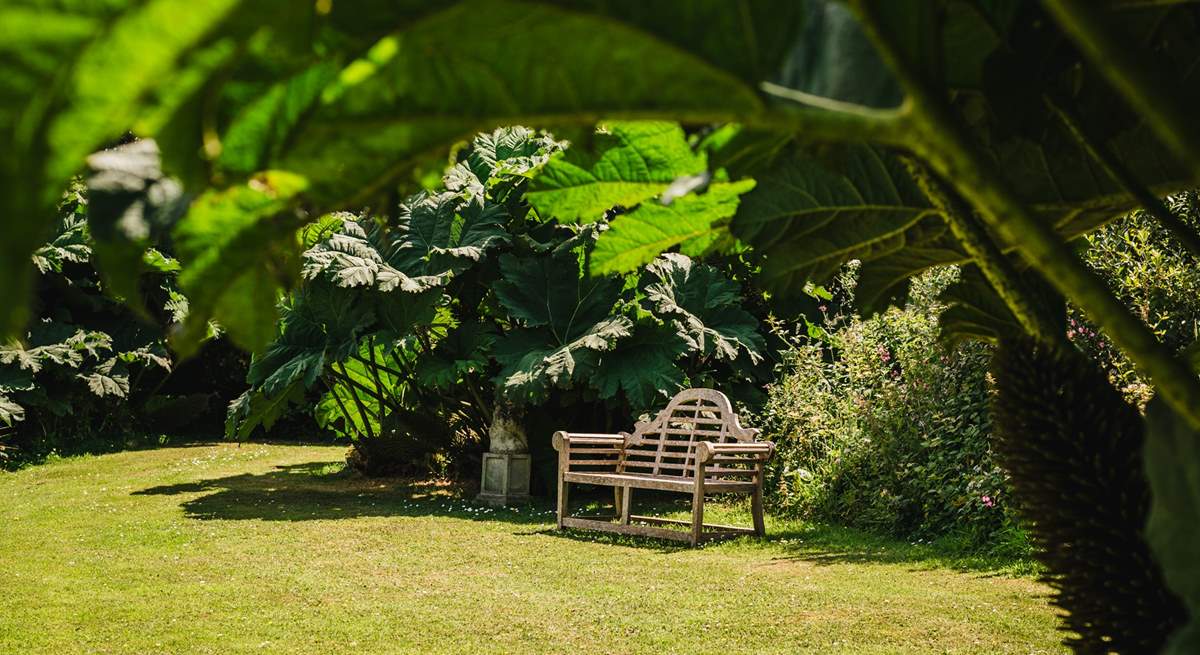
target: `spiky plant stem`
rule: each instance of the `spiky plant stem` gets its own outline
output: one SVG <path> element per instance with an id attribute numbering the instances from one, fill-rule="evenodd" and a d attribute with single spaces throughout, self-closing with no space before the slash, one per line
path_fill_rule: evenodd
<path id="1" fill-rule="evenodd" d="M 1186 613 L 1178 598 L 1168 590 L 1143 534 L 1151 498 L 1142 465 L 1143 420 L 1136 409 L 1122 398 L 1097 367 L 1079 353 L 1022 338 L 1003 340 L 992 358 L 996 391 L 993 408 L 995 444 L 999 462 L 1010 475 L 1010 482 L 1046 573 L 1042 577 L 1056 592 L 1053 603 L 1064 611 L 1063 629 L 1075 634 L 1064 640 L 1076 653 L 1157 653 L 1169 634 L 1184 622 Z"/>

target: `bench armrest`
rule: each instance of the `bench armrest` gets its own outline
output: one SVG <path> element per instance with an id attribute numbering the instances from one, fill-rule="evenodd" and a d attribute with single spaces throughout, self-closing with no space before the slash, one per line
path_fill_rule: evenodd
<path id="1" fill-rule="evenodd" d="M 572 433 L 565 431 L 556 431 L 552 438 L 552 443 L 555 450 L 562 452 L 572 444 L 580 444 L 603 445 L 621 448 L 625 443 L 625 436 L 621 434 L 587 433 Z"/>
<path id="2" fill-rule="evenodd" d="M 577 433 L 559 431 L 554 433 L 552 440 L 554 448 L 559 452 L 560 472 L 578 471 L 587 472 L 616 472 L 623 454 L 627 435 L 621 434 Z"/>
<path id="3" fill-rule="evenodd" d="M 703 441 L 697 444 L 697 460 L 703 464 L 711 463 L 716 455 L 754 455 L 761 462 L 767 461 L 772 455 L 775 449 L 774 443 L 769 441 L 725 443 L 719 443 Z"/>

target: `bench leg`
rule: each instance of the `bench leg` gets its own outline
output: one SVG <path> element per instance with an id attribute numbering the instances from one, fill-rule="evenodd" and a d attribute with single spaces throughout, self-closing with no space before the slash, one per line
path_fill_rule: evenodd
<path id="1" fill-rule="evenodd" d="M 633 488 L 628 488 L 620 489 L 620 498 L 619 511 L 620 523 L 624 525 L 629 525 L 631 513 L 630 511 Z"/>
<path id="2" fill-rule="evenodd" d="M 763 503 L 763 493 L 761 479 L 759 483 L 755 488 L 752 498 L 752 511 L 755 534 L 760 538 L 765 537 L 765 529 Z"/>
<path id="3" fill-rule="evenodd" d="M 702 464 L 696 474 L 697 479 L 693 495 L 693 505 L 692 528 L 690 543 L 693 547 L 699 544 L 702 534 L 703 523 L 704 487 L 703 483 L 704 477 L 703 467 Z"/>
<path id="4" fill-rule="evenodd" d="M 568 502 L 568 484 L 565 480 L 561 468 L 560 469 L 558 479 L 557 512 L 557 525 L 558 529 L 563 529 L 563 519 L 567 516 Z"/>

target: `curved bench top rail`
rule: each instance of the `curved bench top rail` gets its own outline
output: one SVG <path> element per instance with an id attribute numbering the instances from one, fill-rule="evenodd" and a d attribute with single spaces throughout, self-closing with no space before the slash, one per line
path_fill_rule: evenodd
<path id="1" fill-rule="evenodd" d="M 676 394 L 664 409 L 651 420 L 637 423 L 632 434 L 628 437 L 618 467 L 621 472 L 694 477 L 696 465 L 696 446 L 700 442 L 732 443 L 753 441 L 759 431 L 743 427 L 727 396 L 713 389 L 687 389 Z"/>

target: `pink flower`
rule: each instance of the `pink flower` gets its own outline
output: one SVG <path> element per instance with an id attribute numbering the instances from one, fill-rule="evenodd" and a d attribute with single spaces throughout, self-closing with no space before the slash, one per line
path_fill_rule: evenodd
<path id="1" fill-rule="evenodd" d="M 987 495 L 982 495 L 981 500 L 983 505 L 990 508 L 995 506 L 995 502 L 991 497 Z"/>
<path id="2" fill-rule="evenodd" d="M 826 305 L 822 304 L 823 305 L 819 305 L 818 309 L 823 313 L 825 313 L 828 311 L 828 307 Z"/>

